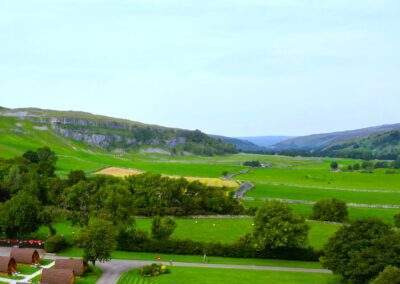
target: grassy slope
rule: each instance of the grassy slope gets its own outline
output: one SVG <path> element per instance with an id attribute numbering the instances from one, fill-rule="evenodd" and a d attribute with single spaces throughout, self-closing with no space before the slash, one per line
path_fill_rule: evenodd
<path id="1" fill-rule="evenodd" d="M 274 283 L 288 284 L 297 283 L 317 284 L 330 283 L 330 284 L 339 283 L 339 280 L 334 276 L 327 274 L 314 274 L 287 272 L 258 271 L 248 270 L 215 269 L 205 268 L 189 268 L 173 267 L 170 274 L 161 275 L 161 276 L 153 278 L 144 278 L 140 276 L 137 270 L 133 270 L 126 273 L 122 276 L 118 282 L 118 284 L 145 284 L 149 283 L 160 284 L 168 283 L 181 284 L 179 283 L 192 284 L 198 283 L 207 284 L 227 283 L 234 284 L 251 283 L 255 284 Z"/>

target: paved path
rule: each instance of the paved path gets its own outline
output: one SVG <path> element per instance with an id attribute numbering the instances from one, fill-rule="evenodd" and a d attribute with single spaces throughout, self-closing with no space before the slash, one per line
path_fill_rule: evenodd
<path id="1" fill-rule="evenodd" d="M 242 183 L 237 191 L 235 192 L 234 197 L 237 198 L 242 199 L 248 191 L 250 191 L 255 186 L 251 183 L 249 182 L 246 182 Z"/>

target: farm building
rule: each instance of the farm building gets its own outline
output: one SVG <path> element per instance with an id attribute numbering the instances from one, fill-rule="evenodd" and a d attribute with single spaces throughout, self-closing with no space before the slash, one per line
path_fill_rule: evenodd
<path id="1" fill-rule="evenodd" d="M 25 248 L 12 248 L 10 255 L 10 257 L 14 258 L 17 263 L 30 264 L 39 264 L 40 260 L 40 256 L 37 250 L 33 249 Z"/>
<path id="2" fill-rule="evenodd" d="M 43 284 L 73 284 L 74 282 L 74 275 L 72 270 L 68 269 L 58 269 L 53 268 L 49 269 L 43 269 L 40 283 Z"/>
<path id="3" fill-rule="evenodd" d="M 17 265 L 15 259 L 11 257 L 6 257 L 4 256 L 0 257 L 0 273 L 4 273 L 10 275 L 11 275 L 17 271 Z"/>
<path id="4" fill-rule="evenodd" d="M 59 259 L 55 261 L 55 265 L 54 268 L 57 269 L 68 269 L 73 270 L 73 272 L 75 276 L 80 276 L 84 274 L 86 270 L 87 267 L 87 263 L 81 259 Z"/>

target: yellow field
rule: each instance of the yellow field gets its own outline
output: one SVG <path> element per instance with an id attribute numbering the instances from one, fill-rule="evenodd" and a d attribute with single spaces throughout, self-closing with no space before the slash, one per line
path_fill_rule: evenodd
<path id="1" fill-rule="evenodd" d="M 138 175 L 143 173 L 145 172 L 135 169 L 124 168 L 112 167 L 107 167 L 109 168 L 105 168 L 95 173 L 95 174 L 104 175 L 109 175 L 119 177 L 125 177 L 129 176 Z"/>
<path id="2" fill-rule="evenodd" d="M 194 177 L 188 176 L 190 177 L 183 177 L 186 179 L 191 182 L 194 181 L 198 181 L 207 186 L 222 187 L 235 188 L 239 186 L 237 182 L 232 180 L 226 180 L 219 178 L 210 178 L 198 177 Z M 108 167 L 97 172 L 94 174 L 109 175 L 110 175 L 118 177 L 124 177 L 142 174 L 144 172 L 140 170 L 128 168 Z M 180 176 L 172 176 L 164 175 L 173 178 L 180 178 Z"/>

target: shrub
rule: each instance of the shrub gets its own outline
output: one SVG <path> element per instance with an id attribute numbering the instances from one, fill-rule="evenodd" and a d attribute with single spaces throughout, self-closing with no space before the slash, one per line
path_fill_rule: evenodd
<path id="1" fill-rule="evenodd" d="M 183 255 L 202 255 L 205 253 L 210 256 L 245 258 L 267 258 L 292 260 L 317 261 L 321 255 L 321 253 L 313 250 L 312 248 L 293 248 L 287 247 L 274 249 L 262 250 L 257 249 L 253 244 L 253 239 L 251 235 L 243 236 L 237 243 L 230 244 L 198 242 L 190 240 L 157 240 L 146 238 L 139 239 L 136 234 L 125 232 L 118 237 L 118 249 L 128 251 L 161 253 Z"/>
<path id="2" fill-rule="evenodd" d="M 304 219 L 304 218 L 294 214 L 287 204 L 279 201 L 268 201 L 259 209 L 255 217 L 254 222 L 255 224 L 253 233 L 254 241 L 257 247 L 262 250 L 274 249 L 284 247 L 304 247 L 306 243 L 309 228 Z"/>
<path id="3" fill-rule="evenodd" d="M 400 269 L 397 267 L 391 266 L 387 266 L 384 271 L 380 273 L 376 279 L 371 282 L 371 284 L 400 284 Z"/>
<path id="4" fill-rule="evenodd" d="M 348 218 L 348 212 L 346 203 L 342 201 L 332 198 L 334 199 L 327 199 L 321 200 L 314 204 L 312 213 L 310 217 L 311 219 L 315 220 L 335 222 L 345 222 Z"/>
<path id="5" fill-rule="evenodd" d="M 337 162 L 336 161 L 332 161 L 330 165 L 331 169 L 331 170 L 335 171 L 338 170 L 338 166 L 339 166 Z"/>
<path id="6" fill-rule="evenodd" d="M 172 218 L 168 217 L 162 218 L 158 216 L 157 216 L 153 218 L 153 219 L 151 231 L 152 235 L 153 238 L 159 240 L 166 240 L 170 238 L 176 227 L 176 223 L 175 222 Z"/>
<path id="7" fill-rule="evenodd" d="M 395 215 L 394 218 L 394 223 L 397 228 L 400 228 L 400 213 L 399 213 Z"/>
<path id="8" fill-rule="evenodd" d="M 68 244 L 64 236 L 58 235 L 52 235 L 54 236 L 50 236 L 46 241 L 44 245 L 44 249 L 48 252 L 51 253 L 55 253 L 60 251 L 68 247 Z"/>
<path id="9" fill-rule="evenodd" d="M 157 264 L 153 263 L 155 264 L 148 265 L 141 268 L 140 271 L 141 276 L 148 277 L 153 277 L 158 276 L 164 274 L 166 274 L 170 272 L 168 268 L 166 266 Z"/>
<path id="10" fill-rule="evenodd" d="M 245 166 L 251 167 L 255 168 L 258 168 L 262 166 L 261 162 L 259 161 L 247 161 L 242 164 Z"/>

